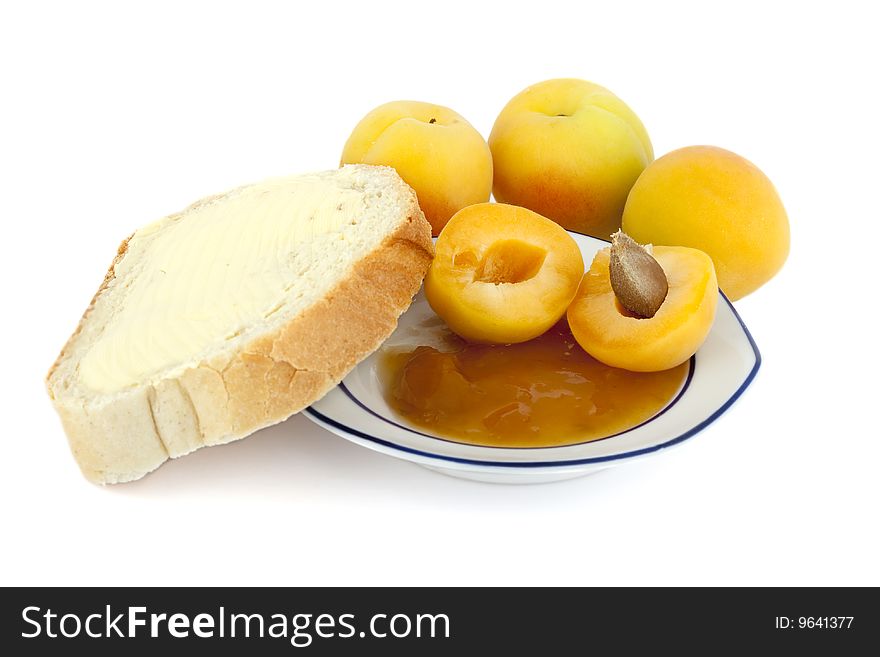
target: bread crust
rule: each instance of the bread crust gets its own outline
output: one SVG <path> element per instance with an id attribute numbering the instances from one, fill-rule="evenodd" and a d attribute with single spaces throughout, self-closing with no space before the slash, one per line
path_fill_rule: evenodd
<path id="1" fill-rule="evenodd" d="M 125 255 L 128 241 L 124 240 L 100 287 L 76 329 L 47 375 L 47 388 L 67 434 L 72 451 L 86 479 L 99 484 L 128 482 L 138 479 L 167 461 L 205 446 L 228 443 L 283 420 L 319 399 L 390 335 L 417 292 L 433 256 L 431 229 L 412 191 L 407 217 L 380 246 L 354 264 L 348 276 L 338 282 L 326 295 L 290 321 L 243 344 L 232 356 L 206 360 L 174 377 L 136 387 L 100 406 L 53 395 L 52 381 L 60 362 L 64 359 L 99 298 L 115 275 L 115 268 Z"/>

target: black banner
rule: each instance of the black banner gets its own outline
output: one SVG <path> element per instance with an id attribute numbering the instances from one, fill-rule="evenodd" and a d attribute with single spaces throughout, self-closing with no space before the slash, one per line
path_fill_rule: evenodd
<path id="1" fill-rule="evenodd" d="M 856 647 L 876 646 L 880 610 L 875 589 L 549 589 L 545 588 L 475 589 L 304 589 L 288 588 L 148 589 L 3 589 L 2 594 L 2 644 L 5 654 L 59 654 L 63 649 L 86 650 L 89 655 L 119 655 L 129 648 L 153 648 L 165 655 L 194 654 L 192 649 L 234 654 L 373 654 L 452 654 L 460 650 L 484 648 L 536 655 L 587 652 L 611 645 L 615 653 L 649 649 L 715 654 L 719 649 L 761 651 L 806 649 L 844 655 L 855 654 Z"/>

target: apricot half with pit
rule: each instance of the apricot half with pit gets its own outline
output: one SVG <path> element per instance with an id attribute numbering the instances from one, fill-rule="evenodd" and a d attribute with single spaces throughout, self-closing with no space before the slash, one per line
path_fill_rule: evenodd
<path id="1" fill-rule="evenodd" d="M 580 249 L 572 237 L 556 223 L 530 210 L 506 204 L 480 203 L 463 208 L 452 217 L 437 239 L 434 259 L 425 280 L 425 294 L 430 305 L 455 333 L 472 342 L 503 344 L 523 342 L 543 334 L 562 317 L 575 294 L 584 271 L 584 264 Z"/>
<path id="2" fill-rule="evenodd" d="M 584 350 L 598 360 L 610 366 L 641 372 L 666 370 L 681 364 L 696 352 L 706 338 L 713 324 L 719 295 L 715 269 L 711 258 L 704 252 L 694 248 L 672 246 L 656 247 L 646 252 L 661 268 L 666 280 L 665 297 L 656 298 L 658 286 L 654 280 L 655 272 L 632 253 L 612 254 L 612 249 L 619 246 L 616 239 L 615 247 L 600 250 L 582 280 L 575 298 L 568 309 L 567 318 L 574 337 Z M 645 248 L 628 239 L 619 243 L 622 250 Z M 636 311 L 646 307 L 654 311 L 651 317 L 642 316 Z M 612 260 L 624 263 L 614 268 Z M 624 279 L 613 281 L 615 275 Z"/>

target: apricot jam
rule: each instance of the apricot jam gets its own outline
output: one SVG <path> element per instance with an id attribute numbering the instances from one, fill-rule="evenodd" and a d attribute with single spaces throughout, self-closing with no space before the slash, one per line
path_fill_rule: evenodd
<path id="1" fill-rule="evenodd" d="M 590 356 L 577 344 L 564 320 L 543 335 L 524 343 L 498 346 L 469 343 L 450 334 L 448 351 L 424 345 L 409 351 L 390 351 L 382 356 L 380 375 L 386 400 L 393 409 L 411 424 L 459 442 L 501 447 L 544 447 L 585 442 L 615 434 L 642 423 L 663 409 L 680 389 L 690 366 L 688 362 L 666 371 L 643 373 L 608 367 Z"/>

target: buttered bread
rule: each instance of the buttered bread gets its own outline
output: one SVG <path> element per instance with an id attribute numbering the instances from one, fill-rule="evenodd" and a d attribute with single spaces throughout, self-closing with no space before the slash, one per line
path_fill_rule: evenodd
<path id="1" fill-rule="evenodd" d="M 166 461 L 204 446 L 226 443 L 282 420 L 319 398 L 388 336 L 418 290 L 433 253 L 430 228 L 412 191 L 391 168 L 352 164 L 330 172 L 271 179 L 197 202 L 186 210 L 139 229 L 123 243 L 97 294 L 47 377 L 47 386 L 81 469 L 92 482 L 113 483 L 137 479 Z"/>

